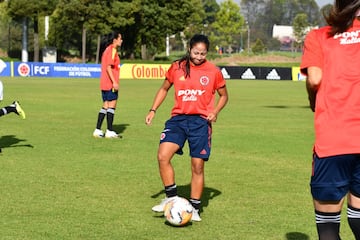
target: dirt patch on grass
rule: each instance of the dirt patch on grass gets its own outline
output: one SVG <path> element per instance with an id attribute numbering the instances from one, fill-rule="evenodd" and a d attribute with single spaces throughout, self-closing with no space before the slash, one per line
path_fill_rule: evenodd
<path id="1" fill-rule="evenodd" d="M 275 55 L 245 56 L 239 55 L 235 55 L 233 56 L 216 58 L 211 60 L 214 64 L 225 64 L 229 66 L 236 66 L 244 64 L 263 63 L 289 63 L 300 62 L 301 60 L 301 56 L 296 56 L 292 57 L 286 56 Z"/>

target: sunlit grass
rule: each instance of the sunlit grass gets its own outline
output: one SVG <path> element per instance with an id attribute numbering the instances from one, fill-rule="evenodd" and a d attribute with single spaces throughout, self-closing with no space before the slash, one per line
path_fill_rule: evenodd
<path id="1" fill-rule="evenodd" d="M 156 156 L 160 132 L 164 123 L 169 117 L 173 99 L 172 92 L 156 114 L 153 125 L 149 127 L 144 124 L 144 118 L 162 81 L 130 80 L 121 80 L 120 96 L 115 119 L 115 129 L 123 135 L 124 139 L 95 139 L 91 136 L 101 104 L 97 79 L 4 78 L 5 94 L 2 104 L 4 106 L 16 99 L 20 101 L 27 114 L 27 120 L 22 120 L 14 114 L 2 117 L 0 168 L 1 191 L 0 198 L 0 225 L 1 239 L 170 239 L 195 239 L 199 240 L 220 239 L 268 240 L 291 239 L 303 240 L 316 239 L 313 211 L 308 185 L 311 168 L 311 150 L 313 139 L 312 112 L 307 108 L 307 99 L 303 82 L 281 81 L 227 81 L 230 98 L 228 106 L 220 113 L 218 120 L 214 125 L 212 156 L 206 166 L 206 184 L 202 200 L 202 221 L 183 228 L 175 228 L 164 224 L 164 218 L 152 212 L 150 208 L 164 197 L 157 167 Z M 190 164 L 186 147 L 184 156 L 175 156 L 173 161 L 176 172 L 176 179 L 180 195 L 189 196 Z M 341 236 L 345 239 L 350 239 L 351 234 L 344 220 Z"/>

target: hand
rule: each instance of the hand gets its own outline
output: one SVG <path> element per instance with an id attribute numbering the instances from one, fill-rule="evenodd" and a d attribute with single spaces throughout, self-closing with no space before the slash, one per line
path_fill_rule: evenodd
<path id="1" fill-rule="evenodd" d="M 216 122 L 217 118 L 217 114 L 216 114 L 212 112 L 213 113 L 211 113 L 207 116 L 207 120 L 210 122 Z"/>
<path id="2" fill-rule="evenodd" d="M 145 119 L 145 124 L 147 125 L 151 125 L 152 121 L 152 120 L 154 117 L 155 116 L 155 112 L 154 111 L 150 111 L 147 115 Z"/>
<path id="3" fill-rule="evenodd" d="M 119 89 L 119 84 L 115 82 L 113 82 L 113 89 L 116 91 L 120 90 Z"/>

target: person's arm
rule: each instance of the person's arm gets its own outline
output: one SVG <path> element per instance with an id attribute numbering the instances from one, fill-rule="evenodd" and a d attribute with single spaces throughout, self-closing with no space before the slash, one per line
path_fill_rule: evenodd
<path id="1" fill-rule="evenodd" d="M 306 87 L 308 95 L 309 103 L 310 107 L 313 112 L 315 112 L 315 109 L 316 95 L 321 83 L 322 75 L 322 69 L 318 67 L 308 67 L 307 70 L 307 76 L 308 74 L 306 81 Z"/>
<path id="2" fill-rule="evenodd" d="M 226 86 L 225 86 L 218 89 L 217 92 L 219 96 L 218 102 L 217 103 L 215 107 L 213 112 L 209 113 L 207 120 L 211 122 L 216 122 L 218 113 L 224 108 L 228 101 L 228 94 Z"/>
<path id="3" fill-rule="evenodd" d="M 114 68 L 110 65 L 109 64 L 106 68 L 107 75 L 108 75 L 110 80 L 112 81 L 113 89 L 116 91 L 118 91 L 119 87 L 119 85 L 115 79 L 114 77 L 112 68 Z"/>
<path id="4" fill-rule="evenodd" d="M 158 91 L 155 97 L 151 108 L 150 108 L 148 113 L 145 119 L 145 123 L 148 125 L 150 125 L 154 117 L 157 110 L 165 99 L 167 95 L 168 91 L 172 85 L 169 81 L 165 79 L 162 85 Z"/>

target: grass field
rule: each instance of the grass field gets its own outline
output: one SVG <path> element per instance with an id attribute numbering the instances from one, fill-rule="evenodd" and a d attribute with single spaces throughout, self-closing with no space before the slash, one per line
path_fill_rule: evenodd
<path id="1" fill-rule="evenodd" d="M 311 165 L 311 152 L 313 137 L 312 113 L 307 107 L 307 99 L 303 82 L 279 81 L 228 81 L 230 100 L 214 127 L 212 156 L 206 167 L 206 185 L 202 200 L 202 221 L 180 229 L 166 225 L 163 217 L 151 211 L 151 207 L 164 197 L 157 167 L 156 154 L 160 132 L 169 115 L 172 104 L 172 92 L 158 111 L 152 127 L 144 125 L 144 118 L 151 105 L 154 95 L 161 83 L 157 80 L 122 80 L 119 101 L 115 119 L 115 129 L 123 135 L 124 139 L 94 139 L 92 135 L 101 103 L 97 79 L 2 78 L 5 87 L 3 107 L 16 99 L 20 101 L 27 114 L 27 120 L 22 120 L 14 114 L 1 117 L 0 145 L 2 149 L 0 156 L 0 239 L 37 239 L 114 239 L 145 240 L 186 239 L 209 240 L 215 239 L 228 240 L 303 240 L 316 239 L 313 209 L 308 185 Z M 173 161 L 176 171 L 176 179 L 180 194 L 189 197 L 190 162 L 187 149 L 184 156 L 176 156 Z M 352 239 L 343 211 L 342 239 Z"/>

